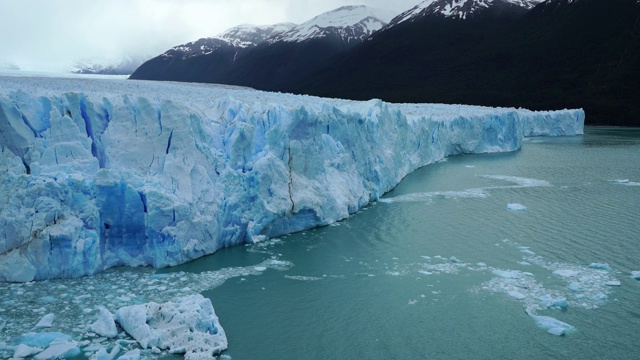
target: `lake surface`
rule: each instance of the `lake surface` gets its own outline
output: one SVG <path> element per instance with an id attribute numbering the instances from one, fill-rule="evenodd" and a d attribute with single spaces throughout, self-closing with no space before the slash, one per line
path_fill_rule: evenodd
<path id="1" fill-rule="evenodd" d="M 581 358 L 632 359 L 640 355 L 640 282 L 630 277 L 630 271 L 640 270 L 640 130 L 588 129 L 585 136 L 572 138 L 536 138 L 528 140 L 521 151 L 515 153 L 460 156 L 421 169 L 410 175 L 383 200 L 339 224 L 289 236 L 278 242 L 228 250 L 177 269 L 188 271 L 214 270 L 210 264 L 248 264 L 274 255 L 294 264 L 288 271 L 265 270 L 264 275 L 234 279 L 203 294 L 211 298 L 229 338 L 228 354 L 234 359 L 410 359 Z M 577 332 L 560 338 L 546 333 L 524 311 L 529 308 L 575 326 Z M 496 269 L 532 273 L 515 282 L 524 299 L 519 300 L 509 295 L 510 280 L 493 274 Z M 544 309 L 545 294 L 554 299 L 566 298 L 569 307 Z M 609 264 L 609 271 L 589 267 L 592 263 Z M 525 211 L 508 210 L 508 204 L 523 204 Z M 578 283 L 582 291 L 568 290 L 571 283 Z M 620 286 L 605 286 L 605 282 L 620 280 Z"/>
<path id="2" fill-rule="evenodd" d="M 30 284 L 0 285 L 0 316 L 6 319 L 22 319 L 23 325 L 8 323 L 1 335 L 10 338 L 28 330 L 44 313 L 57 312 L 59 330 L 82 335 L 87 331 L 77 324 L 89 324 L 99 303 L 114 311 L 120 306 L 143 301 L 166 301 L 181 293 L 200 292 L 211 299 L 230 343 L 225 357 L 238 359 L 637 359 L 640 353 L 640 282 L 631 277 L 631 271 L 640 271 L 640 129 L 587 128 L 583 137 L 527 139 L 522 150 L 514 153 L 459 156 L 417 170 L 378 202 L 340 223 L 253 245 L 226 249 L 188 264 L 156 272 L 150 269 L 117 269 L 89 278 Z M 575 327 L 564 336 L 552 336 L 529 315 L 551 317 Z"/>

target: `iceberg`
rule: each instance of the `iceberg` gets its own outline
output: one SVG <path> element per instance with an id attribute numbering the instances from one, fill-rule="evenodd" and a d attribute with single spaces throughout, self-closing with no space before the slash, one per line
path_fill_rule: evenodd
<path id="1" fill-rule="evenodd" d="M 577 135 L 583 133 L 584 113 L 581 109 L 543 112 L 520 109 L 432 104 L 391 104 L 376 100 L 362 102 L 262 92 L 249 89 L 216 85 L 161 83 L 125 80 L 0 77 L 0 252 L 0 281 L 18 282 L 90 275 L 115 266 L 173 266 L 207 255 L 225 247 L 257 241 L 336 222 L 349 216 L 395 187 L 410 172 L 454 154 L 514 151 L 520 149 L 525 136 Z"/>
<path id="2" fill-rule="evenodd" d="M 114 319 L 113 314 L 109 310 L 104 307 L 99 307 L 99 315 L 97 320 L 89 326 L 90 330 L 100 336 L 108 338 L 115 338 L 118 334 L 117 328 Z"/>
<path id="3" fill-rule="evenodd" d="M 510 203 L 508 204 L 507 205 L 507 209 L 514 211 L 526 211 L 527 209 L 527 207 L 521 204 L 515 203 Z"/>
<path id="4" fill-rule="evenodd" d="M 144 304 L 128 306 L 119 309 L 116 313 L 116 319 L 123 329 L 137 341 L 143 349 L 154 349 L 167 350 L 171 353 L 178 354 L 185 354 L 185 359 L 198 359 L 211 358 L 222 351 L 227 349 L 228 343 L 225 333 L 218 320 L 210 300 L 198 294 L 177 299 L 176 302 L 169 302 L 160 304 L 152 302 Z"/>
<path id="5" fill-rule="evenodd" d="M 31 347 L 27 345 L 21 344 L 15 347 L 15 348 L 13 357 L 17 359 L 20 358 L 25 358 L 36 354 L 42 352 L 43 349 L 35 347 Z"/>
<path id="6" fill-rule="evenodd" d="M 55 319 L 55 315 L 52 313 L 50 313 L 46 315 L 35 325 L 36 326 L 32 329 L 37 329 L 48 328 L 52 327 L 53 323 Z"/>
<path id="7" fill-rule="evenodd" d="M 124 354 L 117 359 L 120 360 L 140 360 L 141 356 L 140 350 L 138 349 L 134 349 Z"/>
<path id="8" fill-rule="evenodd" d="M 527 313 L 534 321 L 538 327 L 546 331 L 550 334 L 557 336 L 568 335 L 577 332 L 577 330 L 574 326 L 570 325 L 552 317 L 546 316 L 536 315 L 528 310 Z"/>
<path id="9" fill-rule="evenodd" d="M 593 269 L 606 270 L 606 271 L 610 270 L 610 266 L 606 263 L 591 263 L 589 266 L 589 268 Z"/>
<path id="10" fill-rule="evenodd" d="M 47 349 L 35 355 L 34 359 L 39 360 L 50 360 L 77 358 L 81 353 L 81 352 L 77 345 L 76 341 L 54 340 Z"/>
<path id="11" fill-rule="evenodd" d="M 48 346 L 54 342 L 62 342 L 71 341 L 71 336 L 69 335 L 57 332 L 44 332 L 40 333 L 28 333 L 23 335 L 16 341 L 17 345 L 23 344 L 32 347 L 38 347 L 42 348 Z"/>

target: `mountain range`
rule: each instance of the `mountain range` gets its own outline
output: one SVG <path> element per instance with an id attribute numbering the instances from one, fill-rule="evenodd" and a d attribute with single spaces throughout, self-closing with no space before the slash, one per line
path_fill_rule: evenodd
<path id="1" fill-rule="evenodd" d="M 385 11 L 373 9 L 365 6 L 346 6 L 319 15 L 304 23 L 298 25 L 289 23 L 270 26 L 256 26 L 244 25 L 232 28 L 217 36 L 178 46 L 146 62 L 131 75 L 132 79 L 166 80 L 219 83 L 250 86 L 262 89 L 276 90 L 292 79 L 310 75 L 312 71 L 320 67 L 336 55 L 360 43 L 385 25 L 394 15 Z"/>
<path id="2" fill-rule="evenodd" d="M 345 7 L 323 14 L 301 25 L 286 27 L 244 47 L 236 46 L 230 39 L 218 50 L 209 52 L 185 46 L 177 47 L 145 63 L 133 74 L 132 78 L 222 83 L 249 86 L 260 89 L 363 100 L 377 98 L 392 102 L 438 102 L 549 109 L 581 107 L 587 111 L 587 124 L 640 125 L 638 85 L 640 80 L 640 3 L 636 0 L 427 0 L 394 17 L 382 16 L 362 6 Z"/>

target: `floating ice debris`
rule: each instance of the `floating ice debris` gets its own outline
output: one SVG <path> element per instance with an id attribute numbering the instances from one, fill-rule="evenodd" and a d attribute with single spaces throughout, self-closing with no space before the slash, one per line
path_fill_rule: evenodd
<path id="1" fill-rule="evenodd" d="M 576 282 L 572 282 L 566 287 L 570 290 L 574 292 L 578 292 L 583 291 L 583 289 L 580 284 L 581 283 Z"/>
<path id="2" fill-rule="evenodd" d="M 18 344 L 24 344 L 33 347 L 41 347 L 43 348 L 48 346 L 54 341 L 59 340 L 64 341 L 68 341 L 73 338 L 69 335 L 57 332 L 42 332 L 40 333 L 28 333 L 21 336 L 16 342 Z"/>
<path id="3" fill-rule="evenodd" d="M 613 180 L 614 183 L 629 186 L 640 186 L 640 182 L 637 182 L 631 181 L 628 179 L 620 179 L 618 180 Z"/>
<path id="4" fill-rule="evenodd" d="M 455 256 L 451 256 L 449 259 L 451 262 L 456 263 L 460 263 L 461 261 L 457 258 Z"/>
<path id="5" fill-rule="evenodd" d="M 123 329 L 137 341 L 144 349 L 156 347 L 174 353 L 185 353 L 185 359 L 210 357 L 226 349 L 228 344 L 224 330 L 220 325 L 210 300 L 199 294 L 179 298 L 174 302 L 159 304 L 153 302 L 120 308 L 116 313 L 116 319 Z"/>
<path id="6" fill-rule="evenodd" d="M 89 329 L 99 335 L 107 338 L 111 338 L 116 337 L 118 333 L 114 319 L 113 315 L 110 311 L 103 307 L 100 307 L 99 310 L 100 314 L 97 320 L 89 326 Z"/>
<path id="7" fill-rule="evenodd" d="M 546 187 L 552 185 L 548 181 L 536 179 L 518 177 L 514 176 L 492 175 L 483 175 L 482 177 L 489 179 L 497 180 L 501 180 L 517 184 L 513 186 L 491 187 L 494 188 L 506 188 L 529 187 Z"/>
<path id="8" fill-rule="evenodd" d="M 447 263 L 433 264 L 421 264 L 422 269 L 416 271 L 426 275 L 430 275 L 433 273 L 455 274 L 459 272 L 463 268 L 467 268 L 469 264 L 457 262 L 445 262 Z M 443 258 L 440 258 L 442 261 L 448 261 Z"/>
<path id="9" fill-rule="evenodd" d="M 622 283 L 618 280 L 612 280 L 605 282 L 605 285 L 610 286 L 620 286 L 621 284 Z"/>
<path id="10" fill-rule="evenodd" d="M 50 313 L 46 315 L 32 328 L 35 329 L 49 328 L 53 326 L 52 325 L 55 319 L 55 315 L 51 313 Z"/>
<path id="11" fill-rule="evenodd" d="M 118 358 L 118 360 L 140 360 L 141 354 L 139 349 L 136 349 L 129 351 L 123 355 Z"/>
<path id="12" fill-rule="evenodd" d="M 44 349 L 37 347 L 31 347 L 27 345 L 23 344 L 20 344 L 15 347 L 13 358 L 25 358 L 36 354 L 41 352 Z"/>
<path id="13" fill-rule="evenodd" d="M 539 298 L 540 301 L 540 305 L 544 308 L 555 308 L 565 310 L 567 309 L 569 305 L 566 298 L 556 298 L 552 296 L 547 294 Z"/>
<path id="14" fill-rule="evenodd" d="M 579 272 L 581 271 L 569 269 L 559 269 L 554 271 L 553 272 L 553 273 L 562 277 L 574 277 L 581 273 Z"/>
<path id="15" fill-rule="evenodd" d="M 609 297 L 605 294 L 603 293 L 599 293 L 595 295 L 591 298 L 594 301 L 603 301 L 607 299 Z"/>
<path id="16" fill-rule="evenodd" d="M 265 271 L 267 268 L 263 266 L 257 266 L 253 268 L 256 269 L 254 270 L 261 272 Z"/>
<path id="17" fill-rule="evenodd" d="M 475 166 L 471 165 L 467 165 L 464 167 L 469 168 L 475 168 Z"/>
<path id="18" fill-rule="evenodd" d="M 526 209 L 528 208 L 523 205 L 516 203 L 511 203 L 507 204 L 507 209 L 514 211 L 523 211 L 528 210 Z"/>
<path id="19" fill-rule="evenodd" d="M 533 251 L 529 250 L 529 247 L 523 246 L 518 246 L 518 249 L 523 253 L 529 255 L 535 255 L 535 253 Z"/>
<path id="20" fill-rule="evenodd" d="M 640 271 L 632 271 L 631 273 L 631 277 L 637 280 L 640 280 Z"/>
<path id="21" fill-rule="evenodd" d="M 120 346 L 116 344 L 112 349 L 111 352 L 107 352 L 106 348 L 101 348 L 96 354 L 96 360 L 114 360 L 121 350 Z"/>
<path id="22" fill-rule="evenodd" d="M 512 297 L 518 300 L 522 300 L 526 298 L 526 295 L 522 294 L 521 292 L 515 291 L 511 290 L 513 291 L 508 291 L 507 294 Z"/>
<path id="23" fill-rule="evenodd" d="M 528 272 L 523 272 L 516 270 L 507 270 L 493 269 L 492 272 L 493 274 L 502 278 L 511 279 L 519 279 L 526 276 L 532 276 L 534 275 Z"/>
<path id="24" fill-rule="evenodd" d="M 563 322 L 552 317 L 536 315 L 527 310 L 527 313 L 534 321 L 538 327 L 544 330 L 553 335 L 559 336 L 573 333 L 577 331 L 577 329 L 571 325 Z"/>
<path id="25" fill-rule="evenodd" d="M 322 280 L 322 278 L 321 277 L 303 276 L 295 276 L 285 275 L 284 277 L 288 279 L 302 281 L 315 281 Z"/>
<path id="26" fill-rule="evenodd" d="M 34 356 L 34 359 L 39 360 L 70 359 L 79 356 L 81 352 L 77 345 L 75 341 L 57 339 L 52 342 L 48 348 Z"/>
<path id="27" fill-rule="evenodd" d="M 420 256 L 424 259 L 429 260 L 432 258 L 429 256 Z"/>
<path id="28" fill-rule="evenodd" d="M 608 264 L 606 263 L 591 263 L 589 266 L 589 268 L 595 269 L 606 270 L 610 270 L 610 268 Z"/>
<path id="29" fill-rule="evenodd" d="M 91 359 L 102 346 L 109 350 L 118 341 L 124 349 L 118 356 L 138 345 L 127 344 L 129 337 L 120 330 L 120 336 L 111 340 L 95 336 L 89 327 L 98 318 L 100 306 L 104 306 L 112 312 L 125 306 L 153 301 L 159 303 L 175 301 L 175 297 L 204 291 L 219 286 L 229 279 L 260 275 L 264 273 L 256 271 L 253 267 L 260 266 L 279 271 L 288 269 L 292 266 L 290 262 L 278 259 L 274 255 L 261 262 L 242 267 L 232 267 L 198 273 L 176 272 L 157 274 L 151 268 L 115 268 L 90 277 L 6 285 L 0 287 L 0 309 L 17 309 L 14 317 L 0 311 L 1 316 L 7 321 L 0 335 L 0 359 L 11 358 L 20 337 L 25 341 L 40 342 L 41 344 L 25 344 L 45 349 L 51 341 L 49 333 L 27 335 L 33 326 L 46 314 L 55 309 L 56 318 L 53 326 L 59 335 L 70 340 L 72 334 L 75 341 L 85 338 L 100 342 L 89 351 L 82 343 L 78 345 Z M 42 296 L 51 296 L 57 299 L 54 307 L 39 300 Z M 11 349 L 4 349 L 1 342 L 12 340 Z M 181 293 L 188 285 L 192 290 L 187 293 Z M 120 298 L 125 294 L 130 299 L 124 302 Z M 147 351 L 142 351 L 142 357 L 146 357 Z M 27 297 L 36 301 L 26 301 Z M 24 295 L 17 296 L 17 291 Z M 12 320 L 20 317 L 20 321 Z"/>
<path id="30" fill-rule="evenodd" d="M 415 300 L 409 300 L 408 303 L 408 305 L 414 305 L 419 301 Z"/>
<path id="31" fill-rule="evenodd" d="M 552 335 L 559 336 L 561 336 L 565 334 L 566 330 L 565 328 L 559 327 L 555 327 L 547 330 L 548 333 Z"/>
<path id="32" fill-rule="evenodd" d="M 486 267 L 487 265 L 487 264 L 483 262 L 480 262 L 476 263 L 477 266 L 482 267 Z"/>
<path id="33" fill-rule="evenodd" d="M 406 194 L 393 197 L 381 198 L 378 201 L 385 203 L 412 202 L 422 202 L 429 203 L 433 201 L 433 199 L 448 199 L 471 198 L 485 198 L 489 195 L 481 189 L 467 189 L 462 191 L 449 191 L 435 192 L 413 193 Z"/>

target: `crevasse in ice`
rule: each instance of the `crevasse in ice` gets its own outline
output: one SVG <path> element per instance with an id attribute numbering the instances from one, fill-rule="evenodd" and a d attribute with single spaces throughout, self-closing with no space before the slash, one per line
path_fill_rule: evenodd
<path id="1" fill-rule="evenodd" d="M 376 100 L 360 102 L 261 92 L 248 89 L 220 86 L 112 80 L 24 78 L 0 77 L 0 272 L 0 281 L 24 281 L 87 275 L 118 265 L 163 267 L 180 264 L 230 246 L 259 240 L 340 221 L 381 196 L 413 170 L 455 154 L 512 151 L 519 149 L 525 136 L 582 134 L 584 121 L 583 110 L 536 112 L 519 109 L 430 104 L 391 104 Z"/>

